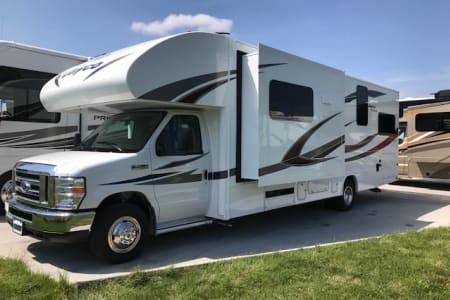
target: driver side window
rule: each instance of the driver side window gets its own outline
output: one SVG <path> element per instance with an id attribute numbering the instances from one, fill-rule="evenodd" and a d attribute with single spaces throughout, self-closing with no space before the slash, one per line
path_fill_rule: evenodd
<path id="1" fill-rule="evenodd" d="M 162 131 L 159 136 L 156 142 L 156 154 L 159 156 L 178 156 L 200 154 L 202 153 L 201 132 L 198 118 L 195 116 L 179 115 L 173 117 Z"/>

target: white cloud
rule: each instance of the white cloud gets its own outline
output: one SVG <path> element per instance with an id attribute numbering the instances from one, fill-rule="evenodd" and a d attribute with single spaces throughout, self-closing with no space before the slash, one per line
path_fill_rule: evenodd
<path id="1" fill-rule="evenodd" d="M 182 14 L 171 14 L 162 20 L 159 20 L 147 23 L 141 22 L 133 22 L 130 30 L 147 35 L 153 35 L 162 36 L 181 30 L 205 31 L 208 32 L 230 32 L 233 23 L 232 20 L 218 18 L 205 14 L 188 15 Z"/>

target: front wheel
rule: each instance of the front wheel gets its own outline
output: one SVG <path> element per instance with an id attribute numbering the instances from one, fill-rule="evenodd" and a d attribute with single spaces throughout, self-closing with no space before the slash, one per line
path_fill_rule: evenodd
<path id="1" fill-rule="evenodd" d="M 148 236 L 148 219 L 143 211 L 137 206 L 129 204 L 117 204 L 108 207 L 100 211 L 97 216 L 92 229 L 89 242 L 91 251 L 98 257 L 113 263 L 118 263 L 127 261 L 133 258 L 138 254 L 142 247 L 144 238 Z"/>
<path id="2" fill-rule="evenodd" d="M 0 205 L 0 214 L 4 214 L 4 203 L 12 198 L 13 190 L 12 175 L 11 170 L 0 177 L 0 200 L 1 198 Z"/>

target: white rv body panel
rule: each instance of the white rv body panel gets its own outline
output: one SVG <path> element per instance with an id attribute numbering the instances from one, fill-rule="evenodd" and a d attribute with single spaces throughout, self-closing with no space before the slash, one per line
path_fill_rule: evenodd
<path id="1" fill-rule="evenodd" d="M 344 162 L 344 153 L 343 140 L 344 132 L 342 108 L 343 104 L 343 89 L 344 73 L 339 71 L 260 44 L 259 49 L 260 66 L 269 66 L 262 69 L 259 80 L 259 154 L 259 177 L 258 184 L 262 186 L 275 185 L 343 176 Z M 299 117 L 283 116 L 278 112 L 270 111 L 270 95 L 271 85 L 279 82 L 288 83 L 309 89 L 312 93 L 312 103 L 302 103 L 302 98 L 297 105 L 312 105 L 310 116 Z M 325 152 L 330 155 L 326 157 L 321 155 Z M 301 168 L 301 173 L 297 170 Z"/>
<path id="2" fill-rule="evenodd" d="M 397 138 L 398 130 L 398 107 L 395 102 L 398 100 L 398 92 L 393 90 L 358 79 L 351 77 L 347 77 L 345 84 L 345 139 L 346 143 L 345 156 L 345 176 L 355 176 L 358 180 L 358 190 L 365 190 L 373 188 L 388 182 L 392 182 L 396 180 L 397 176 L 396 168 L 398 155 L 396 155 L 398 144 Z M 357 119 L 357 100 L 353 97 L 356 93 L 358 86 L 367 88 L 368 94 L 368 103 L 367 124 L 359 125 Z M 380 124 L 380 115 L 383 116 L 387 115 L 391 117 L 391 130 L 388 132 L 380 132 L 379 128 Z"/>
<path id="3" fill-rule="evenodd" d="M 121 178 L 130 178 L 141 177 L 148 173 L 146 169 L 132 169 L 131 166 L 135 166 L 147 164 L 149 155 L 148 151 L 143 151 L 139 153 L 117 153 L 91 152 L 86 156 L 82 153 L 78 151 L 66 151 L 34 156 L 27 159 L 26 164 L 35 165 L 44 165 L 48 166 L 50 175 L 64 177 L 70 177 L 74 174 L 84 174 L 89 179 L 86 183 L 86 189 L 90 191 L 90 195 L 84 201 L 80 209 L 90 208 L 97 205 L 96 199 L 100 198 L 104 199 L 110 195 L 117 193 L 123 190 L 124 185 L 118 184 L 111 184 L 119 181 L 116 173 L 109 171 L 112 163 L 116 168 L 121 170 Z M 147 185 L 134 185 L 131 189 L 148 195 L 148 201 L 154 205 L 156 212 L 159 212 L 158 204 L 153 197 L 153 186 Z M 84 159 L 79 160 L 81 153 Z M 21 166 L 26 167 L 26 165 Z"/>
<path id="4" fill-rule="evenodd" d="M 61 73 L 50 82 L 46 89 L 43 104 L 49 111 L 58 111 L 80 109 L 91 110 L 95 107 L 109 112 L 118 106 L 118 110 L 127 109 L 127 103 L 131 101 L 131 105 L 136 105 L 136 99 L 146 99 L 140 103 L 145 105 L 145 100 L 166 102 L 175 101 L 188 104 L 197 99 L 192 99 L 194 90 L 203 94 L 229 80 L 229 54 L 230 40 L 220 36 L 205 38 L 205 34 L 187 35 L 183 34 L 170 39 L 162 38 L 117 51 L 105 56 L 99 57 Z M 218 88 L 214 90 L 213 96 L 206 95 L 196 104 L 220 107 L 224 105 L 223 89 Z M 153 66 L 150 71 L 147 66 Z M 177 52 L 182 51 L 182 56 Z M 60 94 L 64 95 L 61 100 Z"/>
<path id="5" fill-rule="evenodd" d="M 341 71 L 263 45 L 255 46 L 245 44 L 225 35 L 202 33 L 186 33 L 152 41 L 112 53 L 63 72 L 48 82 L 41 92 L 44 106 L 51 111 L 65 111 L 82 110 L 117 114 L 84 141 L 88 151 L 102 151 L 89 156 L 76 151 L 80 168 L 69 171 L 58 166 L 71 155 L 37 157 L 22 160 L 16 169 L 19 174 L 27 175 L 29 164 L 53 165 L 50 176 L 84 178 L 87 193 L 72 214 L 78 219 L 77 210 L 89 215 L 91 223 L 85 224 L 90 230 L 96 213 L 112 203 L 145 200 L 154 216 L 154 235 L 203 223 L 211 219 L 225 220 L 282 207 L 344 195 L 351 182 L 361 191 L 396 179 L 396 154 L 389 150 L 396 147 L 393 138 L 397 131 L 397 92 L 348 77 Z M 134 148 L 133 153 L 126 153 L 126 147 L 136 142 L 134 133 L 140 129 L 133 116 L 144 112 L 151 115 L 157 112 L 165 114 L 141 148 Z M 26 193 L 10 204 L 14 210 L 26 209 Z M 357 111 L 364 111 L 368 124 L 353 126 Z M 380 113 L 388 115 L 382 129 L 392 133 L 380 132 L 378 122 Z M 113 132 L 108 138 L 96 142 L 103 130 Z M 124 129 L 116 132 L 110 128 L 111 124 Z M 32 221 L 22 220 L 35 231 Z M 375 100 L 369 100 L 369 95 L 376 95 Z M 18 217 L 12 213 L 9 219 Z"/>
<path id="6" fill-rule="evenodd" d="M 26 157 L 67 149 L 72 143 L 74 134 L 78 132 L 79 114 L 75 113 L 66 113 L 61 115 L 59 122 L 55 123 L 27 122 L 2 120 L 0 123 L 0 137 L 4 138 L 3 142 L 0 142 L 1 155 L 0 159 L 1 163 L 0 172 L 2 174 L 12 169 L 15 163 L 19 160 Z"/>
<path id="7" fill-rule="evenodd" d="M 49 73 L 57 74 L 75 65 L 87 60 L 86 57 L 37 47 L 13 42 L 0 40 L 0 66 L 6 66 Z"/>
<path id="8" fill-rule="evenodd" d="M 86 61 L 87 57 L 80 56 L 7 41 L 0 41 L 0 102 L 2 109 L 0 113 L 0 188 L 2 192 L 1 199 L 5 200 L 10 191 L 10 173 L 16 161 L 26 157 L 67 149 L 73 147 L 74 135 L 80 132 L 82 137 L 87 136 L 88 131 L 102 122 L 102 117 L 98 115 L 82 115 L 78 112 L 50 113 L 43 108 L 39 98 L 40 89 L 46 81 L 68 68 Z"/>

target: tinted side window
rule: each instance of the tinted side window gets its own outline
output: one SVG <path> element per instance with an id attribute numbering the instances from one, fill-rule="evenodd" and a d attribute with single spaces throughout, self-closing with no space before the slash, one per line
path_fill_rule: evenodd
<path id="1" fill-rule="evenodd" d="M 51 113 L 45 110 L 40 101 L 40 91 L 43 86 L 54 74 L 21 69 L 2 66 L 0 66 L 0 98 L 1 102 L 6 104 L 6 111 L 2 117 L 5 119 L 13 121 L 38 122 L 48 122 L 55 123 L 60 121 L 60 113 Z"/>
<path id="2" fill-rule="evenodd" d="M 416 131 L 450 131 L 450 112 L 440 112 L 436 113 L 429 113 L 417 114 L 415 120 L 416 127 Z"/>
<path id="3" fill-rule="evenodd" d="M 364 86 L 358 85 L 356 91 L 356 119 L 357 125 L 363 126 L 367 126 L 368 122 L 368 88 Z"/>
<path id="4" fill-rule="evenodd" d="M 395 116 L 391 114 L 379 113 L 378 118 L 378 133 L 383 135 L 384 134 L 392 134 L 396 132 L 396 127 Z"/>
<path id="5" fill-rule="evenodd" d="M 271 118 L 278 119 L 302 120 L 302 117 L 314 117 L 313 100 L 313 92 L 312 88 L 294 84 L 273 80 L 271 80 L 269 88 L 269 109 Z"/>
<path id="6" fill-rule="evenodd" d="M 202 154 L 201 132 L 198 118 L 194 116 L 177 115 L 172 118 L 160 134 L 156 142 L 156 152 L 158 156 L 168 156 Z"/>

